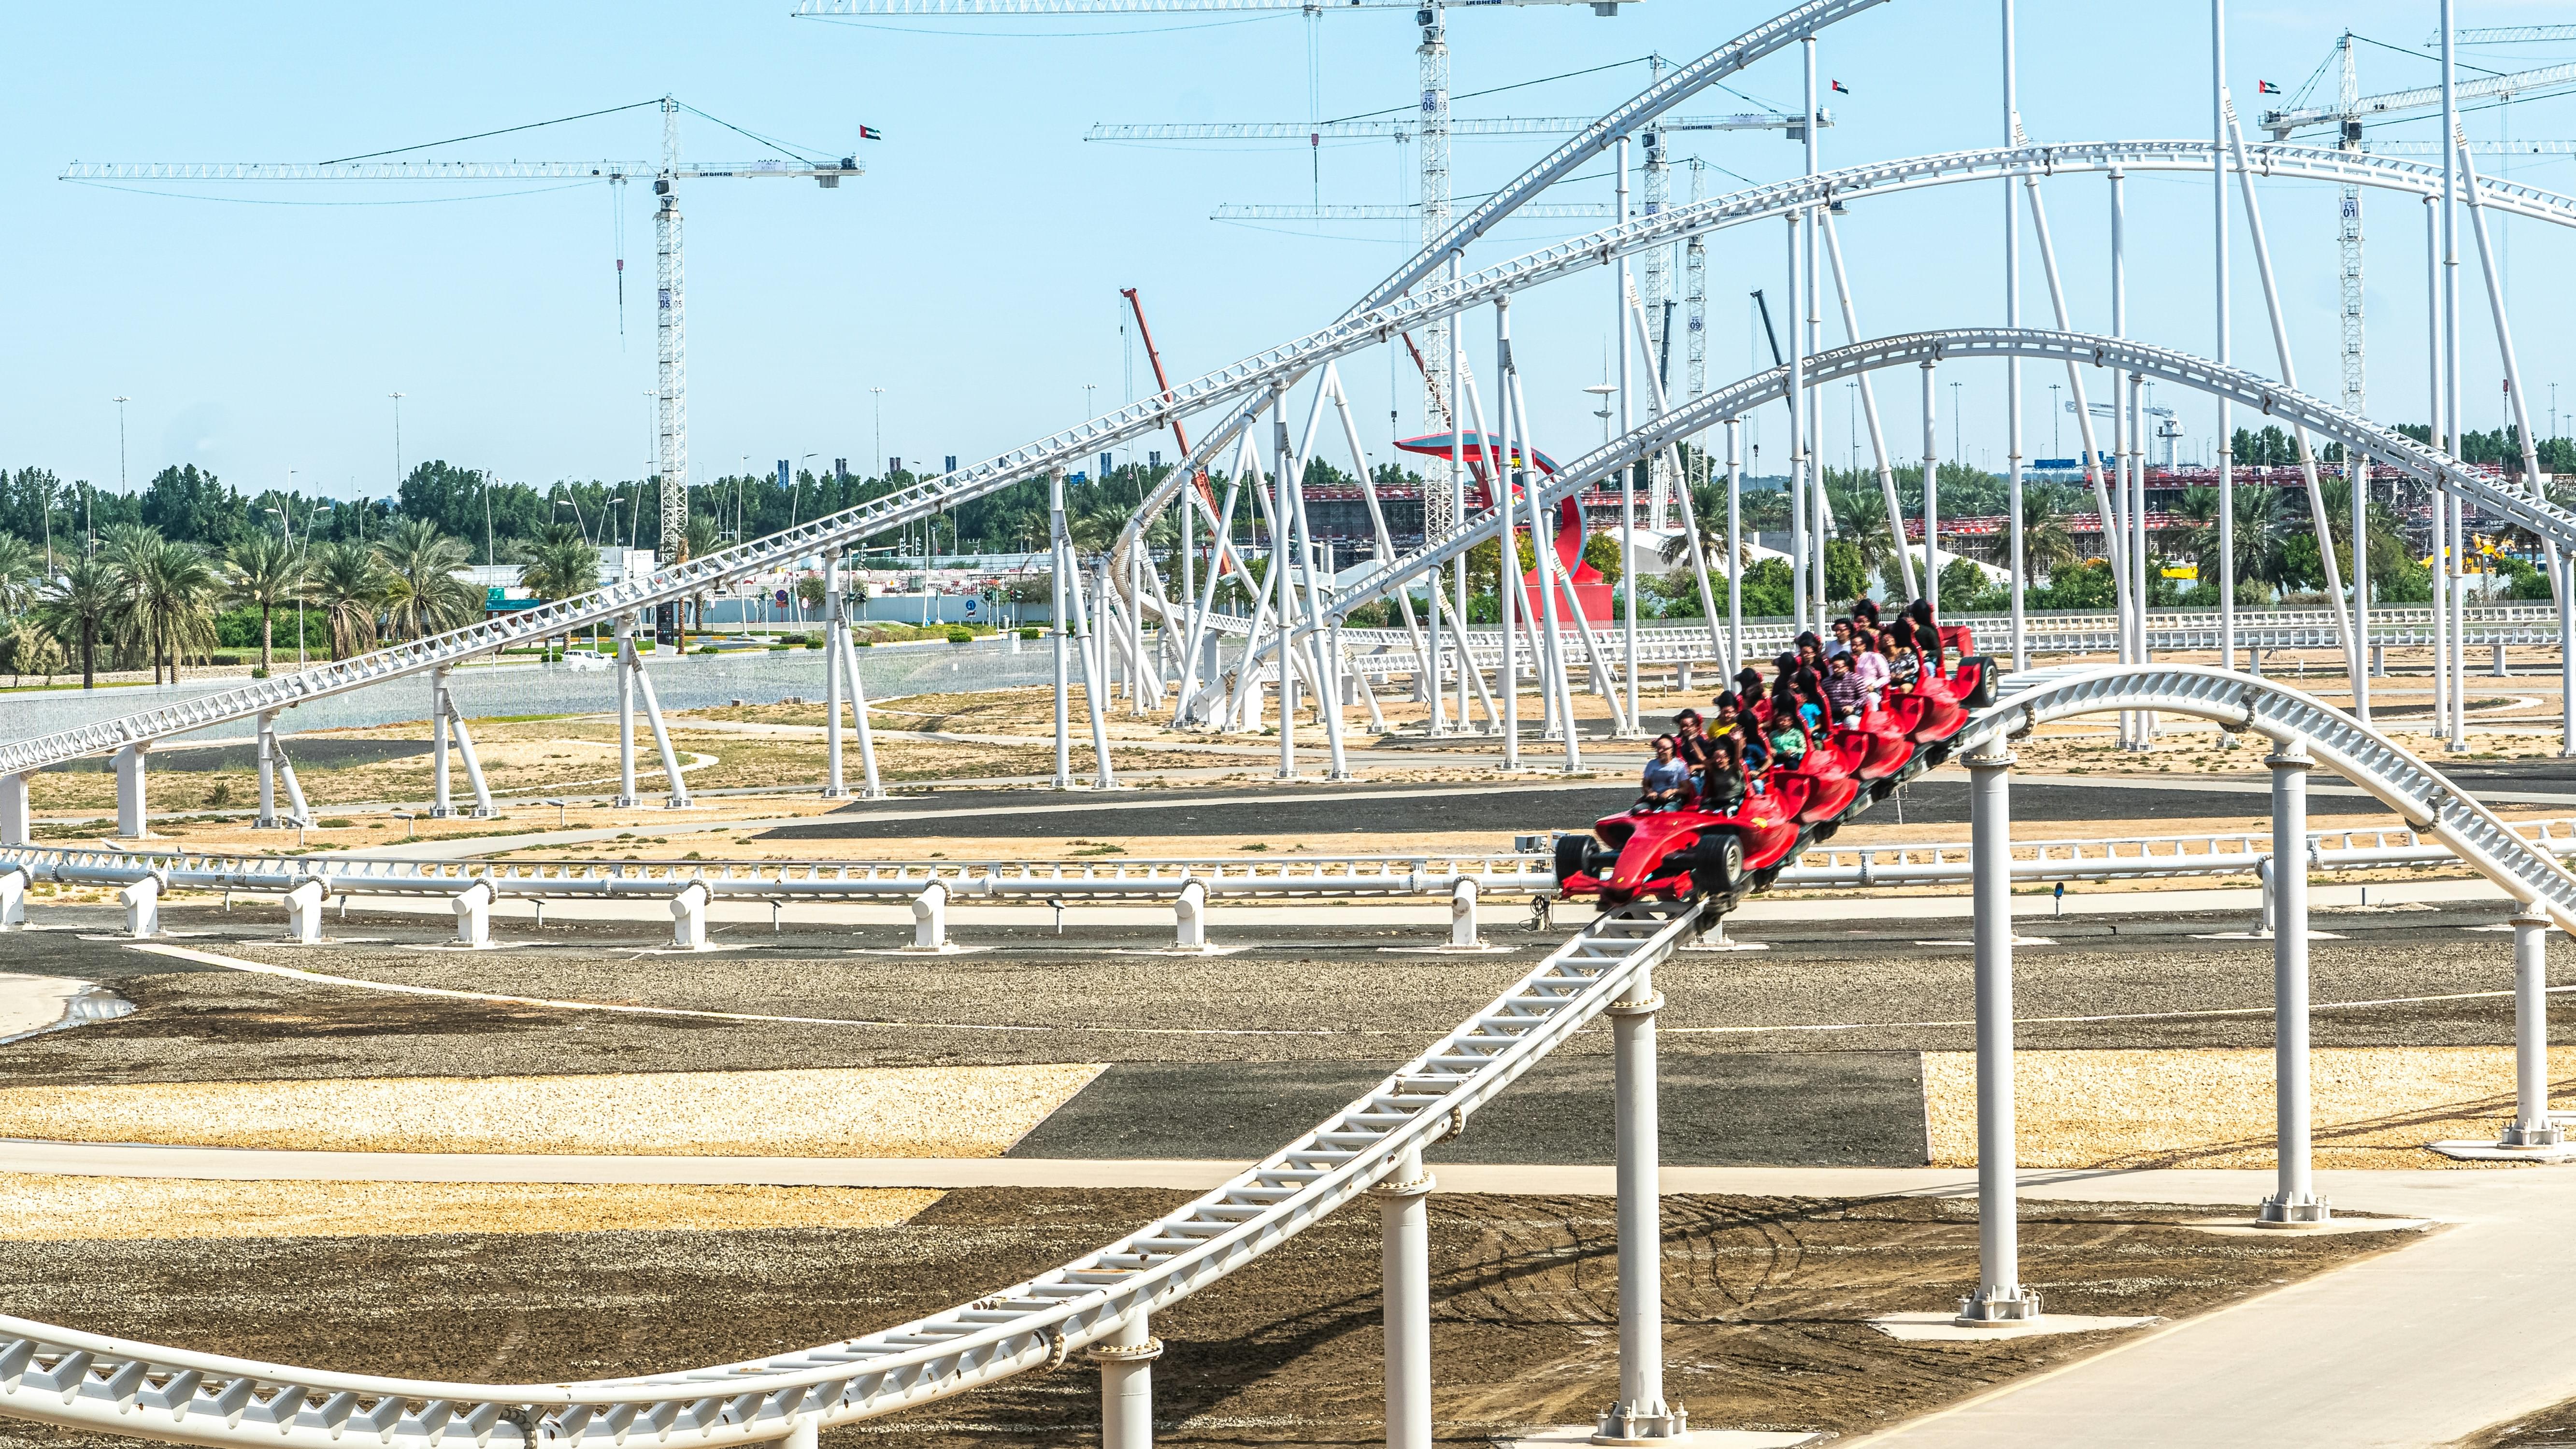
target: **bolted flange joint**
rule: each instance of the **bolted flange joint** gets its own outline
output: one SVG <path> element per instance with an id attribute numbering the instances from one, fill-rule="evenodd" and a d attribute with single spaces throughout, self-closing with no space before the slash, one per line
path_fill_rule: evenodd
<path id="1" fill-rule="evenodd" d="M 1425 1196 L 1434 1190 L 1437 1178 L 1427 1171 L 1420 1175 L 1403 1181 L 1382 1182 L 1367 1189 L 1367 1194 L 1373 1198 L 1396 1200 Z"/>
<path id="2" fill-rule="evenodd" d="M 1690 1439 L 1687 1408 L 1677 1404 L 1652 1403 L 1613 1406 L 1603 1414 L 1589 1442 L 1595 1445 L 1650 1445 L 1687 1443 Z"/>
<path id="3" fill-rule="evenodd" d="M 1619 1017 L 1651 1015 L 1660 1010 L 1665 1003 L 1665 998 L 1659 990 L 1642 999 L 1626 998 L 1609 1003 L 1603 1010 L 1605 1015 Z"/>
<path id="4" fill-rule="evenodd" d="M 1088 1358 L 1097 1363 L 1126 1363 L 1149 1362 L 1160 1357 L 1164 1349 L 1163 1341 L 1156 1337 L 1148 1337 L 1144 1342 L 1134 1345 L 1095 1344 L 1085 1351 Z"/>

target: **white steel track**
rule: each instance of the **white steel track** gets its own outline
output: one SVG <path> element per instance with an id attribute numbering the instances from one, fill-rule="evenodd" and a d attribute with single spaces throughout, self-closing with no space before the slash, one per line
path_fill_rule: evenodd
<path id="1" fill-rule="evenodd" d="M 893 1329 L 756 1360 L 633 1378 L 545 1384 L 448 1383 L 276 1365 L 118 1339 L 16 1318 L 0 1318 L 0 1416 L 169 1442 L 331 1449 L 353 1442 L 421 1449 L 532 1445 L 745 1444 L 891 1414 L 1044 1366 L 1216 1281 L 1347 1203 L 1413 1153 L 1463 1129 L 1470 1114 L 1616 999 L 1699 926 L 1695 907 L 1630 906 L 1596 919 L 1505 992 L 1360 1099 L 1228 1183 L 1108 1246 L 1033 1278 Z M 2328 766 L 2394 809 L 2513 897 L 2576 927 L 2576 876 L 2388 738 L 2296 690 L 2259 678 L 2206 668 L 2097 666 L 2039 671 L 2004 680 L 1999 701 L 1966 724 L 1952 747 L 1959 752 L 2057 718 L 2127 709 L 2155 709 L 2303 742 Z"/>
<path id="2" fill-rule="evenodd" d="M 2474 471 L 2419 443 L 2379 427 L 2342 407 L 2297 392 L 2258 374 L 2136 340 L 2023 328 L 1961 328 L 1885 337 L 1826 351 L 1804 359 L 1804 380 L 1810 388 L 1881 369 L 1933 361 L 2023 358 L 2112 367 L 2240 403 L 2371 456 L 2375 463 L 2440 488 L 2564 547 L 2576 547 L 2576 515 Z M 1643 458 L 1788 394 L 1790 369 L 1782 367 L 1755 374 L 1691 400 L 1561 467 L 1536 486 L 1542 507 L 1587 489 Z M 1340 587 L 1334 606 L 1344 611 L 1404 586 L 1492 535 L 1498 514 L 1489 508 L 1411 554 L 1354 572 Z"/>
<path id="3" fill-rule="evenodd" d="M 34 882 L 119 886 L 150 877 L 172 890 L 280 893 L 317 881 L 329 896 L 446 898 L 483 883 L 500 899 L 665 901 L 696 884 L 718 899 L 816 902 L 909 899 L 937 881 L 951 900 L 1168 900 L 1194 880 L 1213 897 L 1332 900 L 1446 895 L 1470 881 L 1483 899 L 1557 887 L 1546 851 L 1475 856 L 1349 856 L 1280 861 L 1250 856 L 1092 863 L 763 861 L 643 862 L 542 861 L 501 864 L 440 859 L 275 856 L 61 847 L 0 847 L 0 875 L 19 870 Z M 2045 882 L 2249 874 L 2272 850 L 2266 831 L 2017 841 L 2011 846 L 2014 879 Z M 1777 889 L 1844 889 L 1961 883 L 1970 879 L 1969 841 L 1808 845 L 1772 884 Z M 2455 857 L 2446 846 L 2412 829 L 2363 827 L 2309 832 L 2308 857 L 2313 870 L 2352 871 L 2435 864 Z M 2509 822 L 2512 830 L 2556 858 L 2576 857 L 2576 816 Z"/>
<path id="4" fill-rule="evenodd" d="M 0 745 L 0 776 L 103 753 L 426 672 L 685 598 L 728 579 L 841 547 L 1149 435 L 1207 409 L 1225 410 L 1203 447 L 1234 436 L 1279 388 L 1338 357 L 1395 341 L 1401 332 L 1636 252 L 1744 222 L 1793 214 L 1827 201 L 1961 182 L 2106 169 L 2207 171 L 2213 162 L 2210 142 L 2150 141 L 2015 147 L 1876 163 L 1710 199 L 1559 243 L 1450 283 L 1442 282 L 1002 455 L 758 540 L 552 605 L 135 715 Z M 2344 182 L 2438 195 L 2440 167 L 2386 157 L 2277 145 L 2247 147 L 2247 166 L 2259 175 Z M 2576 225 L 2576 199 L 2481 177 L 2476 188 L 2482 205 L 2563 225 Z M 1793 14 L 1852 12 L 1879 0 L 1822 0 Z M 1710 396 L 1663 418 L 1726 416 L 1704 408 Z M 2373 429 L 2366 450 L 2395 461 L 2395 448 Z M 1186 469 L 1176 469 L 1158 497 L 1166 502 Z"/>

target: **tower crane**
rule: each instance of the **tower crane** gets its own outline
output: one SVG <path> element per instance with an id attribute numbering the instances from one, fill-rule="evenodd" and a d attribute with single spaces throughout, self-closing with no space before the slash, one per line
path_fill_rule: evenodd
<path id="1" fill-rule="evenodd" d="M 661 558 L 666 564 L 680 560 L 686 549 L 688 459 L 686 425 L 685 295 L 679 182 L 730 178 L 811 179 L 828 189 L 865 172 L 854 155 L 824 162 L 783 159 L 725 163 L 683 161 L 679 155 L 678 101 L 666 95 L 657 102 L 663 118 L 662 154 L 658 162 L 493 162 L 413 160 L 355 160 L 321 163 L 70 163 L 60 177 L 72 181 L 247 182 L 355 181 L 435 182 L 598 179 L 614 183 L 650 176 L 654 189 L 657 274 L 657 415 Z M 676 639 L 677 609 L 666 604 L 656 622 L 658 636 Z"/>
<path id="2" fill-rule="evenodd" d="M 2158 418 L 2153 436 L 2165 442 L 2164 467 L 2169 471 L 2174 468 L 2176 444 L 2182 433 L 2176 409 L 2146 403 L 2138 408 L 2141 413 Z M 2090 403 L 2087 410 L 2095 418 L 2116 419 L 2121 409 L 2115 403 Z M 2064 410 L 2071 413 L 2077 412 L 2077 403 L 2070 399 L 2063 402 Z"/>
<path id="3" fill-rule="evenodd" d="M 799 0 L 792 15 L 803 18 L 868 17 L 958 18 L 965 17 L 1017 18 L 1141 14 L 1303 12 L 1311 22 L 1327 12 L 1411 11 L 1418 30 L 1420 217 L 1425 240 L 1447 230 L 1452 215 L 1450 65 L 1445 33 L 1446 0 L 1257 0 Z M 1426 416 L 1438 416 L 1446 407 L 1450 321 L 1443 319 L 1427 326 L 1424 339 Z M 1458 0 L 1481 8 L 1499 5 L 1588 4 L 1597 16 L 1614 17 L 1625 0 Z M 1445 494 L 1427 501 L 1426 525 L 1435 531 L 1448 523 Z"/>
<path id="4" fill-rule="evenodd" d="M 2456 43 L 2462 45 L 2478 45 L 2557 42 L 2576 39 L 2576 25 L 2557 24 L 2482 28 L 2463 28 L 2453 32 Z M 2441 33 L 2437 30 L 2426 39 L 2425 45 L 2439 45 Z"/>
<path id="5" fill-rule="evenodd" d="M 2338 151 L 2364 150 L 2364 121 L 2385 121 L 2438 108 L 2443 103 L 2440 86 L 2420 87 L 2365 97 L 2359 94 L 2353 32 L 2345 31 L 2336 42 L 2337 98 L 2332 106 L 2295 106 L 2265 111 L 2258 123 L 2277 140 L 2287 140 L 2298 132 L 2332 127 Z M 2361 188 L 2348 183 L 2340 188 L 2338 225 L 2342 394 L 2343 406 L 2357 413 L 2366 411 L 2366 360 L 2364 339 L 2363 228 Z M 2461 102 L 2484 97 L 2510 97 L 2531 91 L 2576 83 L 2576 64 L 2561 64 L 2458 83 L 2455 94 Z M 2419 144 L 2426 153 L 2439 154 L 2439 143 L 2403 143 L 2383 150 L 2413 150 Z M 2459 32 L 2463 40 L 2472 34 L 2502 39 L 2504 31 Z M 2520 27 L 2527 31 L 2566 30 L 2576 34 L 2576 27 Z"/>

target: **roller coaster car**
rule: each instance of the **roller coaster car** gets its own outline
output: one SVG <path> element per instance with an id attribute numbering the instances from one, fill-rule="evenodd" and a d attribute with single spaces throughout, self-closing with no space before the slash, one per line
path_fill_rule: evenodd
<path id="1" fill-rule="evenodd" d="M 1764 885 L 1803 848 L 1947 755 L 1951 742 L 1974 710 L 1992 701 L 1994 670 L 1990 660 L 1968 656 L 1947 675 L 1927 677 L 1912 691 L 1892 697 L 1858 723 L 1812 743 L 1799 763 L 1765 770 L 1762 789 L 1728 812 L 1703 809 L 1694 794 L 1673 809 L 1642 805 L 1598 821 L 1590 835 L 1565 834 L 1556 840 L 1554 865 L 1560 898 L 1594 897 L 1606 909 L 1641 899 L 1710 898 L 1730 906 Z"/>

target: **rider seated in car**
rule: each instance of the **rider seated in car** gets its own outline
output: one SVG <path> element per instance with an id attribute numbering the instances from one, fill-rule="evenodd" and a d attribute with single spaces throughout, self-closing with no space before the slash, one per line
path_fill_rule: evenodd
<path id="1" fill-rule="evenodd" d="M 1675 715 L 1672 735 L 1676 759 L 1695 773 L 1705 765 L 1711 738 L 1698 711 L 1686 707 Z"/>
<path id="2" fill-rule="evenodd" d="M 1744 735 L 1726 735 L 1715 738 L 1708 763 L 1702 770 L 1700 779 L 1701 809 L 1718 814 L 1730 813 L 1741 807 L 1748 795 L 1748 777 L 1743 754 Z"/>
<path id="3" fill-rule="evenodd" d="M 1891 689 L 1897 691 L 1911 690 L 1920 679 L 1922 658 L 1921 651 L 1915 646 L 1914 627 L 1908 619 L 1901 617 L 1891 623 L 1886 634 L 1891 670 Z"/>
<path id="4" fill-rule="evenodd" d="M 1867 707 L 1867 691 L 1855 671 L 1852 656 L 1839 654 L 1828 659 L 1828 672 L 1822 686 L 1835 723 L 1856 723 Z"/>
<path id="5" fill-rule="evenodd" d="M 1691 772 L 1690 767 L 1675 757 L 1675 738 L 1668 734 L 1659 736 L 1653 741 L 1654 757 L 1643 769 L 1639 807 L 1660 809 L 1676 809 L 1690 792 Z"/>
<path id="6" fill-rule="evenodd" d="M 1874 709 L 1881 706 L 1886 689 L 1892 676 L 1892 666 L 1884 636 L 1873 631 L 1856 648 L 1851 670 L 1864 693 L 1865 708 Z"/>
<path id="7" fill-rule="evenodd" d="M 1795 767 L 1804 757 L 1807 746 L 1807 730 L 1792 684 L 1784 679 L 1773 697 L 1773 709 L 1767 737 L 1771 759 L 1776 767 Z"/>
<path id="8" fill-rule="evenodd" d="M 1707 732 L 1711 740 L 1729 738 L 1738 740 L 1739 759 L 1747 768 L 1757 771 L 1768 767 L 1767 747 L 1762 741 L 1759 729 L 1749 717 L 1739 696 L 1732 691 L 1719 695 L 1712 703 L 1713 717 Z"/>
<path id="9" fill-rule="evenodd" d="M 1928 599 L 1918 598 L 1906 607 L 1905 618 L 1913 623 L 1914 644 L 1924 657 L 1922 663 L 1932 673 L 1939 676 L 1943 671 L 1944 643 L 1934 615 L 1933 607 Z"/>

